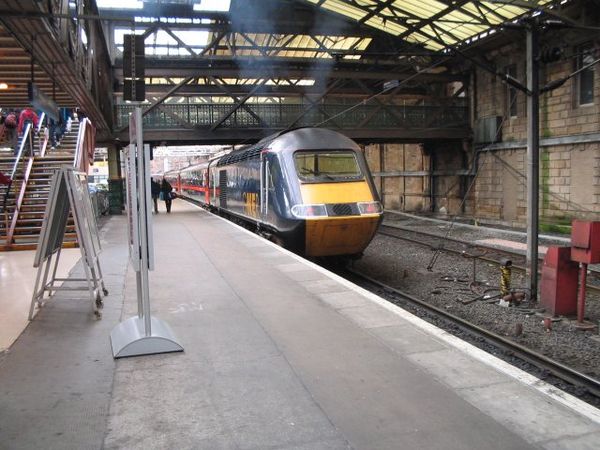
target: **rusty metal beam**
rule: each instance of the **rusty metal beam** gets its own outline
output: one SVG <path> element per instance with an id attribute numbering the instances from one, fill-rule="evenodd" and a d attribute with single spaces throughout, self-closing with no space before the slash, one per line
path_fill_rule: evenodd
<path id="1" fill-rule="evenodd" d="M 230 86 L 220 80 L 211 77 L 211 79 L 217 88 L 226 95 L 230 97 L 237 103 L 241 102 L 240 98 L 230 91 L 232 86 Z M 267 128 L 267 126 L 263 120 L 250 108 L 244 103 L 241 103 L 241 107 L 249 113 L 262 127 Z M 243 95 L 248 95 L 252 90 L 243 93 Z"/>
<path id="2" fill-rule="evenodd" d="M 209 76 L 227 78 L 238 78 L 241 70 L 246 71 L 258 79 L 263 78 L 332 78 L 375 80 L 403 80 L 410 77 L 416 81 L 425 83 L 438 82 L 465 81 L 466 77 L 460 74 L 442 73 L 423 73 L 414 78 L 414 72 L 399 71 L 388 68 L 362 64 L 348 65 L 332 70 L 331 63 L 327 66 L 314 60 L 304 62 L 295 60 L 277 61 L 269 61 L 264 58 L 260 58 L 260 64 L 255 58 L 247 59 L 240 57 L 233 61 L 194 59 L 187 60 L 161 59 L 151 57 L 146 59 L 146 68 L 145 73 L 147 77 L 183 77 L 194 75 Z M 115 76 L 122 79 L 122 60 L 117 60 L 114 69 Z"/>
<path id="3" fill-rule="evenodd" d="M 195 77 L 189 76 L 173 87 L 156 101 L 151 105 L 143 111 L 142 116 L 146 115 L 149 113 L 168 98 L 170 97 L 180 89 L 192 80 Z"/>
<path id="4" fill-rule="evenodd" d="M 188 45 L 179 38 L 170 28 L 163 25 L 161 28 L 166 32 L 174 39 L 179 43 L 178 44 L 184 48 L 193 56 L 197 56 L 197 53 Z"/>
<path id="5" fill-rule="evenodd" d="M 254 85 L 230 84 L 225 84 L 227 91 L 224 91 L 220 86 L 213 84 L 192 84 L 188 83 L 177 91 L 177 96 L 220 96 L 224 95 L 231 96 L 243 96 L 250 92 Z M 260 93 L 255 94 L 262 96 L 285 96 L 318 95 L 323 92 L 323 85 L 304 86 L 296 83 L 288 85 L 265 85 Z M 172 88 L 176 84 L 154 84 L 146 83 L 146 93 L 147 97 L 154 96 L 158 97 L 163 95 Z M 364 91 L 356 87 L 350 86 L 338 87 L 338 89 L 329 95 L 340 97 L 364 97 Z M 424 96 L 425 92 L 423 88 L 413 87 L 403 87 L 399 92 L 399 94 Z M 122 96 L 123 92 L 123 88 L 121 84 L 115 91 L 116 96 Z M 389 94 L 386 93 L 381 96 L 384 97 Z"/>
<path id="6" fill-rule="evenodd" d="M 262 81 L 256 84 L 254 88 L 237 103 L 221 118 L 211 127 L 211 131 L 214 131 L 216 129 L 236 111 L 256 92 L 266 83 L 267 79 L 263 79 Z"/>
<path id="7" fill-rule="evenodd" d="M 37 64 L 47 73 L 54 73 L 54 78 L 58 86 L 64 91 L 69 93 L 78 106 L 82 108 L 99 129 L 108 129 L 112 111 L 107 108 L 103 111 L 96 102 L 94 93 L 90 91 L 83 78 L 81 69 L 71 56 L 67 47 L 61 41 L 47 18 L 22 17 L 16 16 L 4 16 L 2 20 L 5 28 L 9 30 L 19 44 L 23 48 L 30 54 L 35 54 Z M 39 11 L 45 4 L 32 0 L 23 0 L 18 2 L 18 8 L 15 2 L 11 3 L 13 11 L 26 13 Z M 100 59 L 103 52 L 101 48 L 97 48 L 95 52 L 95 64 L 97 69 L 109 76 L 111 72 L 107 62 Z M 43 37 L 36 39 L 35 49 L 32 48 L 32 35 Z M 101 33 L 98 22 L 92 32 Z M 105 39 L 96 39 L 99 45 L 103 45 Z M 77 49 L 72 53 L 77 54 Z M 101 66 L 106 63 L 106 67 Z"/>
<path id="8" fill-rule="evenodd" d="M 249 143 L 257 141 L 269 135 L 282 130 L 280 129 L 230 129 L 220 128 L 213 131 L 205 128 L 188 129 L 184 128 L 176 129 L 170 128 L 168 129 L 146 129 L 143 134 L 146 142 L 170 145 L 168 144 L 230 144 Z M 360 142 L 387 142 L 420 143 L 438 140 L 461 140 L 470 137 L 470 130 L 466 128 L 435 128 L 415 130 L 411 129 L 394 128 L 392 129 L 346 129 L 338 130 L 349 137 Z M 129 136 L 126 130 L 115 135 L 124 143 L 128 142 Z"/>
<path id="9" fill-rule="evenodd" d="M 287 129 L 293 128 L 306 114 L 317 106 L 318 106 L 318 102 L 331 92 L 337 87 L 338 87 L 342 80 L 338 79 L 332 82 L 331 84 L 317 99 L 313 100 L 308 97 L 306 97 L 312 104 L 307 108 L 296 118 L 288 125 Z M 326 112 L 322 110 L 323 114 Z"/>

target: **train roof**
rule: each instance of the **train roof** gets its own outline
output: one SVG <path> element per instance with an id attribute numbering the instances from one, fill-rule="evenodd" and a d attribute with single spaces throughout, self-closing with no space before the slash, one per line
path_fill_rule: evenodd
<path id="1" fill-rule="evenodd" d="M 266 137 L 256 143 L 233 151 L 223 156 L 211 159 L 211 160 L 191 165 L 181 169 L 169 171 L 165 175 L 173 173 L 174 174 L 204 168 L 216 161 L 216 166 L 223 166 L 258 156 L 263 150 L 268 149 L 275 152 L 283 151 L 332 149 L 345 149 L 360 150 L 359 146 L 352 140 L 339 132 L 323 128 L 307 127 L 279 132 Z"/>
<path id="2" fill-rule="evenodd" d="M 217 167 L 230 164 L 257 156 L 267 147 L 270 151 L 277 151 L 305 149 L 348 149 L 359 150 L 358 145 L 353 141 L 339 132 L 327 129 L 310 127 L 306 127 L 277 133 L 264 138 L 257 143 L 232 152 L 220 158 L 217 163 Z"/>
<path id="3" fill-rule="evenodd" d="M 210 161 L 204 161 L 202 162 L 193 164 L 180 169 L 174 171 L 174 172 L 179 173 L 197 169 L 202 168 L 206 168 L 209 164 Z"/>

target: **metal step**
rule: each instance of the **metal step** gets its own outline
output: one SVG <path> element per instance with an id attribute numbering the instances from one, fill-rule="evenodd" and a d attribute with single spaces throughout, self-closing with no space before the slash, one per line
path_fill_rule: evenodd
<path id="1" fill-rule="evenodd" d="M 41 198 L 31 197 L 29 198 L 25 198 L 23 202 L 23 204 L 28 206 L 33 205 L 46 205 L 48 198 Z"/>

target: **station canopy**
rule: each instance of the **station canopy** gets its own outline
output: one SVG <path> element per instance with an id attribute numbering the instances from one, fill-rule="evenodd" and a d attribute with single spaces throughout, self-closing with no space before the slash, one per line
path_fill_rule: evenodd
<path id="1" fill-rule="evenodd" d="M 377 72 L 404 69 L 409 74 L 432 63 L 432 58 L 448 56 L 455 48 L 466 48 L 498 32 L 501 28 L 526 16 L 548 13 L 560 16 L 560 11 L 572 4 L 572 0 L 108 0 L 91 1 L 71 0 L 68 4 L 73 23 L 80 28 L 80 39 L 87 48 L 89 21 L 75 19 L 80 4 L 98 14 L 112 35 L 108 38 L 117 71 L 122 64 L 123 36 L 132 33 L 145 35 L 147 61 L 146 82 L 148 86 L 176 86 L 185 81 L 193 66 L 201 74 L 188 83 L 205 96 L 196 96 L 192 101 L 231 102 L 236 100 L 221 93 L 230 86 L 243 86 L 234 92 L 242 96 L 259 84 L 262 92 L 284 95 L 289 92 L 322 92 L 326 76 L 320 75 L 334 67 L 343 75 L 352 72 L 374 72 L 361 79 L 374 85 Z M 33 73 L 38 86 L 62 105 L 74 105 L 82 102 L 70 96 L 70 90 L 53 81 L 52 70 L 39 54 L 33 65 L 25 44 L 32 39 L 23 34 L 18 41 L 4 20 L 23 16 L 32 23 L 26 5 L 47 3 L 32 1 L 8 2 L 1 11 L 12 13 L 0 19 L 0 44 L 2 51 L 0 62 L 0 106 L 19 107 L 27 103 L 27 81 Z M 207 61 L 213 63 L 213 71 L 203 70 Z M 156 98 L 160 88 L 155 87 L 149 100 Z M 169 98 L 168 102 L 187 101 L 189 99 Z M 217 93 L 211 99 L 206 95 L 212 92 Z M 272 101 L 264 96 L 259 101 Z"/>
<path id="2" fill-rule="evenodd" d="M 265 5 L 279 3 L 281 8 L 290 3 L 304 4 L 313 8 L 315 12 L 328 12 L 360 27 L 380 31 L 412 46 L 434 52 L 446 52 L 457 45 L 463 47 L 496 32 L 502 25 L 515 21 L 524 16 L 548 11 L 569 1 L 535 0 L 492 0 L 484 1 L 462 0 L 291 0 L 264 2 L 242 0 L 97 0 L 99 9 L 112 8 L 131 11 L 148 9 L 148 5 L 173 5 L 171 17 L 151 17 L 147 15 L 136 17 L 136 22 L 151 24 L 158 20 L 181 27 L 188 23 L 191 29 L 167 30 L 157 30 L 152 39 L 147 40 L 147 55 L 190 56 L 209 53 L 205 50 L 215 41 L 221 31 L 211 30 L 211 24 L 216 25 L 231 21 L 241 23 L 245 20 L 263 19 L 268 20 L 272 7 L 264 9 Z M 354 35 L 347 28 L 342 35 L 333 27 L 322 26 L 316 33 L 246 32 L 229 33 L 226 45 L 210 47 L 210 54 L 218 56 L 260 56 L 294 58 L 329 58 L 360 59 L 363 52 L 367 50 L 372 40 L 368 35 Z M 122 35 L 132 31 L 125 27 L 116 30 L 115 43 L 122 48 Z M 197 19 L 176 13 L 186 9 L 198 14 Z M 141 34 L 145 31 L 141 29 L 134 32 Z"/>
<path id="3" fill-rule="evenodd" d="M 551 0 L 501 0 L 479 1 L 454 0 L 448 1 L 424 0 L 305 0 L 320 7 L 348 17 L 358 22 L 391 34 L 410 43 L 419 44 L 431 50 L 444 50 L 451 46 L 473 42 L 494 32 L 496 27 L 515 20 L 544 7 L 553 8 Z"/>
<path id="4" fill-rule="evenodd" d="M 324 89 L 322 72 L 330 72 L 334 66 L 338 74 L 344 71 L 375 72 L 401 68 L 409 74 L 449 57 L 456 48 L 465 49 L 524 17 L 560 10 L 569 0 L 280 0 L 96 0 L 101 17 L 113 17 L 113 40 L 118 60 L 124 44 L 124 35 L 133 33 L 144 36 L 147 60 L 146 83 L 150 93 L 149 100 L 156 100 L 162 87 L 183 84 L 196 87 L 209 86 L 217 90 L 217 95 L 180 96 L 172 94 L 165 102 L 228 103 L 237 101 L 231 96 L 218 94 L 218 89 L 236 86 L 260 89 L 263 95 L 251 95 L 250 102 L 278 101 L 284 93 Z M 198 75 L 189 82 L 179 61 L 199 68 Z M 210 61 L 214 67 L 225 68 L 216 76 L 203 76 L 211 71 L 202 70 L 201 61 Z M 448 70 L 441 65 L 429 71 L 438 73 Z M 280 94 L 269 98 L 265 92 Z M 117 20 L 128 16 L 129 22 Z"/>

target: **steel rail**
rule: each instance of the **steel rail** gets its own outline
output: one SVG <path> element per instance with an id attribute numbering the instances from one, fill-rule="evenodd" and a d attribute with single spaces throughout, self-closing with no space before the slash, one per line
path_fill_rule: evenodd
<path id="1" fill-rule="evenodd" d="M 423 308 L 429 312 L 441 317 L 457 326 L 463 330 L 483 339 L 488 343 L 511 353 L 523 360 L 542 370 L 546 370 L 558 378 L 573 385 L 584 388 L 595 397 L 600 398 L 600 381 L 570 368 L 561 363 L 492 332 L 484 329 L 461 318 L 398 289 L 392 287 L 352 269 L 344 269 L 353 275 L 366 281 L 413 304 Z"/>
<path id="2" fill-rule="evenodd" d="M 406 241 L 428 247 L 433 250 L 440 250 L 459 255 L 463 255 L 463 251 L 445 247 L 440 248 L 439 246 L 415 239 L 386 232 L 379 230 L 378 234 Z M 466 241 L 462 241 L 454 238 L 449 238 L 450 241 L 465 245 L 472 248 L 481 248 L 502 254 L 513 256 L 518 256 L 524 258 L 524 255 L 507 250 L 481 244 L 474 244 Z M 444 239 L 444 237 L 436 234 L 416 230 L 381 224 L 382 227 L 387 227 L 401 231 L 413 233 L 440 239 Z M 500 266 L 501 262 L 492 258 L 478 255 L 477 259 L 483 261 Z M 513 263 L 512 269 L 525 273 L 526 268 Z M 600 286 L 587 284 L 587 288 L 596 292 L 600 292 Z M 599 271 L 590 270 L 597 276 Z"/>
<path id="3" fill-rule="evenodd" d="M 452 242 L 465 245 L 472 247 L 483 248 L 487 250 L 492 250 L 499 253 L 510 255 L 514 255 L 525 258 L 526 254 L 521 254 L 516 251 L 510 251 L 512 250 L 498 248 L 491 245 L 480 243 L 475 244 L 471 242 L 466 241 L 456 238 L 448 237 L 434 233 L 423 231 L 405 227 L 383 223 L 380 226 L 396 229 L 401 231 L 410 232 L 430 237 L 437 238 L 441 240 Z M 544 258 L 540 258 L 541 261 Z"/>

